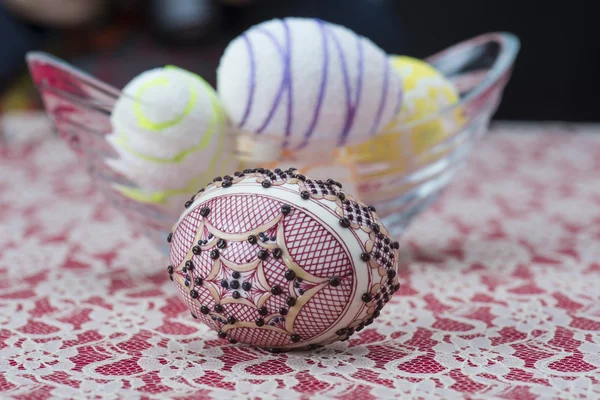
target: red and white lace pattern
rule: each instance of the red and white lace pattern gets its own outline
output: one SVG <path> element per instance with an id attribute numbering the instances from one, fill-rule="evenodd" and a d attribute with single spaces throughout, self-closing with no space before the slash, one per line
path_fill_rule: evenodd
<path id="1" fill-rule="evenodd" d="M 23 141 L 0 148 L 0 397 L 21 399 L 72 398 L 153 398 L 338 398 L 342 399 L 409 398 L 600 398 L 600 143 L 600 135 L 588 135 L 552 125 L 503 129 L 483 139 L 467 168 L 433 208 L 418 218 L 401 242 L 400 288 L 377 320 L 350 339 L 311 352 L 274 354 L 229 343 L 192 317 L 165 273 L 166 259 L 128 227 L 127 223 L 101 200 L 63 142 L 50 138 L 34 145 Z M 26 120 L 10 125 L 26 135 L 31 122 Z"/>

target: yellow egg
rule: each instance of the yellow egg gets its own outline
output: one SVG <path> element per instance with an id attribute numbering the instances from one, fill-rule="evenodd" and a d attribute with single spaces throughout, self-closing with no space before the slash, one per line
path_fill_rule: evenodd
<path id="1" fill-rule="evenodd" d="M 402 76 L 404 92 L 403 104 L 397 117 L 372 139 L 359 145 L 345 148 L 340 151 L 339 161 L 346 163 L 369 163 L 380 164 L 380 167 L 373 166 L 365 171 L 365 176 L 378 176 L 401 172 L 411 167 L 408 162 L 411 158 L 421 155 L 459 129 L 464 123 L 465 119 L 461 109 L 456 109 L 446 115 L 421 122 L 417 122 L 435 115 L 445 108 L 457 103 L 460 99 L 458 92 L 454 85 L 439 72 L 427 63 L 414 58 L 403 56 L 390 56 L 392 63 Z"/>

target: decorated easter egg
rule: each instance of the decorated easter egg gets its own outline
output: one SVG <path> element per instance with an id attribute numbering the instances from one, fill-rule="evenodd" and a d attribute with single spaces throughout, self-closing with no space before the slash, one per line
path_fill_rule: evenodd
<path id="1" fill-rule="evenodd" d="M 450 135 L 456 132 L 463 126 L 465 119 L 460 108 L 451 110 L 446 114 L 430 119 L 444 109 L 457 103 L 460 99 L 458 92 L 454 85 L 441 74 L 426 62 L 413 58 L 402 56 L 390 56 L 393 66 L 402 76 L 404 92 L 404 99 L 400 111 L 394 120 L 388 124 L 378 136 L 359 145 L 345 148 L 340 154 L 342 159 L 349 163 L 363 162 L 368 163 L 388 163 L 388 167 L 384 168 L 382 173 L 401 172 L 410 167 L 407 163 L 412 158 L 420 155 L 441 142 Z"/>
<path id="2" fill-rule="evenodd" d="M 368 206 L 344 191 L 338 182 L 331 180 L 312 180 L 293 169 L 273 171 L 257 168 L 218 178 L 186 203 L 186 209 L 174 226 L 168 238 L 170 245 L 170 263 L 168 271 L 193 316 L 215 330 L 221 338 L 277 351 L 298 348 L 313 348 L 339 340 L 345 340 L 378 317 L 381 309 L 399 287 L 397 274 L 398 242 L 393 241 L 372 207 Z"/>
<path id="3" fill-rule="evenodd" d="M 268 21 L 253 27 L 231 42 L 222 56 L 217 73 L 217 91 L 230 118 L 239 131 L 256 139 L 266 137 L 284 147 L 298 149 L 314 144 L 321 148 L 355 143 L 376 134 L 396 117 L 402 102 L 402 80 L 385 53 L 372 42 L 344 27 L 316 19 L 300 18 L 287 18 Z M 278 157 L 277 152 L 272 152 L 274 159 Z"/>
<path id="4" fill-rule="evenodd" d="M 187 199 L 199 185 L 205 184 L 215 175 L 231 169 L 234 163 L 230 138 L 226 133 L 226 117 L 214 90 L 200 77 L 177 67 L 168 66 L 147 71 L 135 78 L 123 89 L 123 93 L 116 103 L 111 116 L 113 131 L 107 138 L 117 154 L 117 158 L 107 160 L 107 164 L 133 182 L 132 187 L 121 185 L 117 189 L 134 200 L 155 204 L 165 205 L 178 215 L 182 199 Z"/>

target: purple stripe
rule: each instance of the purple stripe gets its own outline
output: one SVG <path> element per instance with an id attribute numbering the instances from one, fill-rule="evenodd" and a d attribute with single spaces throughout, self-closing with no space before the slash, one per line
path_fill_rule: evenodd
<path id="1" fill-rule="evenodd" d="M 378 111 L 373 125 L 370 132 L 370 136 L 373 136 L 378 130 L 383 112 L 386 102 L 389 80 L 389 75 L 390 63 L 388 59 L 386 54 L 384 54 L 385 61 L 384 64 L 385 68 L 384 77 L 383 88 Z"/>
<path id="2" fill-rule="evenodd" d="M 358 74 L 357 93 L 356 98 L 354 104 L 354 109 L 357 110 L 360 104 L 361 97 L 362 93 L 363 82 L 364 70 L 364 55 L 362 43 L 362 37 L 357 35 L 357 44 L 359 56 L 358 65 Z"/>
<path id="3" fill-rule="evenodd" d="M 354 101 L 352 105 L 351 114 L 348 120 L 346 121 L 348 125 L 339 141 L 340 146 L 345 144 L 351 128 L 355 119 L 358 108 L 359 107 L 362 93 L 363 80 L 364 72 L 364 57 L 362 43 L 362 37 L 356 35 L 358 52 L 358 70 L 357 81 L 356 96 Z"/>
<path id="4" fill-rule="evenodd" d="M 341 132 L 340 133 L 340 138 L 339 142 L 342 143 L 349 130 L 352 119 L 352 108 L 353 108 L 351 96 L 351 89 L 348 74 L 346 60 L 345 56 L 338 40 L 335 34 L 328 29 L 327 31 L 332 38 L 335 46 L 336 46 L 340 60 L 343 78 L 344 82 L 346 103 L 346 118 Z"/>
<path id="5" fill-rule="evenodd" d="M 325 26 L 323 20 L 315 19 L 321 31 L 323 50 L 323 67 L 320 86 L 316 104 L 313 113 L 313 118 L 304 136 L 304 139 L 299 148 L 303 148 L 308 144 L 308 140 L 312 135 L 319 117 L 327 83 L 327 78 L 329 66 L 329 52 L 327 40 L 327 34 L 325 30 Z"/>
<path id="6" fill-rule="evenodd" d="M 244 114 L 242 119 L 238 126 L 241 127 L 245 124 L 252 108 L 255 89 L 256 83 L 256 65 L 254 53 L 252 45 L 247 35 L 243 33 L 242 37 L 245 41 L 250 61 L 250 80 L 249 95 Z"/>
<path id="7" fill-rule="evenodd" d="M 259 133 L 263 132 L 266 127 L 271 120 L 274 115 L 274 113 L 279 104 L 284 89 L 286 85 L 285 84 L 287 77 L 285 62 L 285 56 L 277 40 L 271 32 L 265 29 L 258 29 L 257 31 L 262 33 L 269 37 L 280 54 L 281 60 L 283 64 L 283 74 L 281 83 L 277 94 L 270 110 L 265 120 L 261 126 L 256 132 Z"/>
<path id="8" fill-rule="evenodd" d="M 266 128 L 269 123 L 273 117 L 276 110 L 279 105 L 284 89 L 289 86 L 289 81 L 290 77 L 288 72 L 290 68 L 289 63 L 290 62 L 289 57 L 286 57 L 285 50 L 281 48 L 279 43 L 273 34 L 269 31 L 265 29 L 258 29 L 257 31 L 262 33 L 269 37 L 277 49 L 280 55 L 283 66 L 283 72 L 282 81 L 275 99 L 269 112 L 266 119 L 262 125 L 255 133 L 262 133 Z"/>
<path id="9" fill-rule="evenodd" d="M 285 53 L 286 58 L 285 67 L 286 65 L 287 79 L 286 77 L 288 92 L 288 111 L 286 127 L 286 141 L 283 145 L 287 146 L 287 139 L 290 136 L 293 116 L 293 93 L 292 89 L 291 58 L 291 37 L 289 28 L 285 20 L 282 20 L 282 24 L 284 28 L 285 32 L 286 44 L 285 48 L 286 54 Z"/>

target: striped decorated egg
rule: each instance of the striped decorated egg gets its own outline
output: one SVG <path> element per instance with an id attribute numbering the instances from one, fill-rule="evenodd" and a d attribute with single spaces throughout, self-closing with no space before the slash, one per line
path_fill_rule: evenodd
<path id="1" fill-rule="evenodd" d="M 125 87 L 111 114 L 113 132 L 106 138 L 118 154 L 118 158 L 106 160 L 109 166 L 120 173 L 133 183 L 133 187 L 117 186 L 118 190 L 127 196 L 141 202 L 163 205 L 176 216 L 180 211 L 181 203 L 193 193 L 199 185 L 205 184 L 213 176 L 233 167 L 234 163 L 231 140 L 226 134 L 226 117 L 214 90 L 200 77 L 182 69 L 170 66 L 146 71 L 135 78 Z"/>
<path id="2" fill-rule="evenodd" d="M 398 289 L 397 265 L 399 243 L 392 240 L 373 208 L 366 205 L 342 189 L 341 184 L 331 179 L 319 180 L 308 178 L 293 169 L 271 171 L 259 167 L 217 179 L 186 204 L 186 209 L 174 226 L 168 238 L 170 245 L 170 264 L 167 269 L 193 316 L 217 331 L 222 339 L 275 350 L 312 348 L 339 340 L 344 340 L 376 319 L 382 307 Z"/>
<path id="3" fill-rule="evenodd" d="M 320 147 L 333 147 L 356 142 L 376 134 L 396 116 L 402 103 L 402 80 L 391 64 L 385 52 L 369 40 L 344 27 L 316 19 L 298 18 L 270 20 L 253 27 L 231 42 L 222 56 L 217 73 L 217 91 L 230 118 L 239 131 L 257 138 L 264 137 L 274 138 L 281 145 L 298 149 L 317 142 Z"/>

